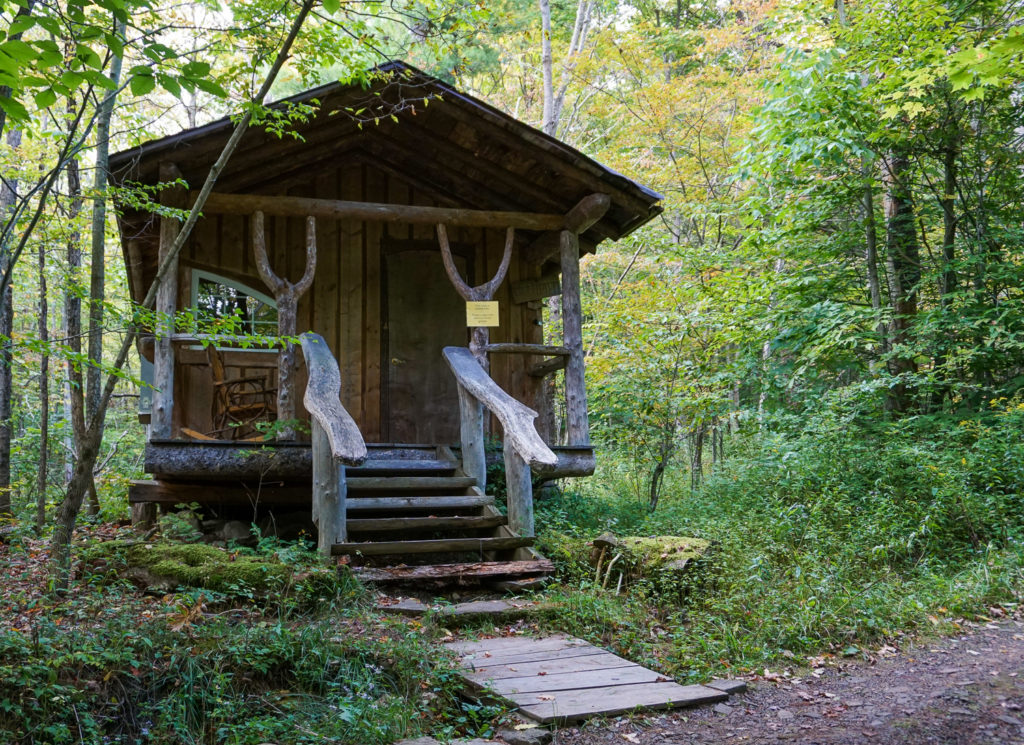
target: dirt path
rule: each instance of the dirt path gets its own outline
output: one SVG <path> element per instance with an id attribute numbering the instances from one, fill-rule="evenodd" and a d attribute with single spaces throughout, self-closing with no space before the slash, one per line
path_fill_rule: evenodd
<path id="1" fill-rule="evenodd" d="M 652 717 L 590 724 L 557 732 L 556 745 L 658 745 L 756 743 L 799 743 L 803 745 L 861 743 L 885 745 L 1024 745 L 1024 623 L 1015 620 L 981 626 L 964 635 L 911 647 L 870 664 L 859 661 L 816 670 L 804 677 L 755 683 L 747 694 L 731 698 L 729 705 Z"/>

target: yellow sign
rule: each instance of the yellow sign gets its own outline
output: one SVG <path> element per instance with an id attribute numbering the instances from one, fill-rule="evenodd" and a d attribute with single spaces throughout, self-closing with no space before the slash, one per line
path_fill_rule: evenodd
<path id="1" fill-rule="evenodd" d="M 472 327 L 499 327 L 499 303 L 496 301 L 468 301 L 466 304 L 466 310 L 467 326 Z"/>

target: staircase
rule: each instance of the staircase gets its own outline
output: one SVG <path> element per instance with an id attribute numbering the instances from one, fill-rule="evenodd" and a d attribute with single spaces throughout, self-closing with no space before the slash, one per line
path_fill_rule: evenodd
<path id="1" fill-rule="evenodd" d="M 550 573 L 553 565 L 531 549 L 534 538 L 516 535 L 508 528 L 506 517 L 496 508 L 494 499 L 479 488 L 475 479 L 463 474 L 451 449 L 441 446 L 368 445 L 368 457 L 359 467 L 346 467 L 347 499 L 347 542 L 332 545 L 331 555 L 347 556 L 355 574 L 368 582 L 418 582 L 428 580 L 452 582 L 520 580 Z"/>

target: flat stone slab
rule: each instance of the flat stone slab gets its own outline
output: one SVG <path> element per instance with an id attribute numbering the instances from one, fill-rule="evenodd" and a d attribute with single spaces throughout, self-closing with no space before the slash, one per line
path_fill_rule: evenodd
<path id="1" fill-rule="evenodd" d="M 452 643 L 446 645 L 460 656 L 460 674 L 473 690 L 494 694 L 516 705 L 521 713 L 543 724 L 573 722 L 597 716 L 612 716 L 632 711 L 677 708 L 725 701 L 729 693 L 702 685 L 680 685 L 660 674 L 576 638 L 564 634 L 541 638 L 517 636 Z"/>

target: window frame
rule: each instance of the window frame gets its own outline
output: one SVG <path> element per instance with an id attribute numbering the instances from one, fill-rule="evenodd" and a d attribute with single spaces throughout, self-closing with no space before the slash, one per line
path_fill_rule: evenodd
<path id="1" fill-rule="evenodd" d="M 198 297 L 200 281 L 205 280 L 230 287 L 263 303 L 278 310 L 277 302 L 265 293 L 248 286 L 240 281 L 236 280 L 209 271 L 192 268 L 191 273 L 190 305 L 194 317 L 198 311 Z M 218 350 L 255 352 L 276 354 L 278 350 L 274 348 L 227 346 L 218 344 L 214 347 Z M 193 349 L 202 349 L 201 344 L 193 347 Z"/>

